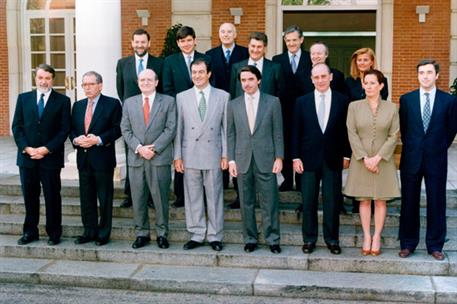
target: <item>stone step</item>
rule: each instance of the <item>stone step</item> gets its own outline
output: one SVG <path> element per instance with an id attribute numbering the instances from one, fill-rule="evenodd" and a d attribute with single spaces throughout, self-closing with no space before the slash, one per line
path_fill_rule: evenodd
<path id="1" fill-rule="evenodd" d="M 445 260 L 439 262 L 435 260 L 423 250 L 418 250 L 408 259 L 399 258 L 397 249 L 385 249 L 380 256 L 362 256 L 359 248 L 344 248 L 341 255 L 333 255 L 325 247 L 319 247 L 311 254 L 303 254 L 300 246 L 282 246 L 282 254 L 272 254 L 267 246 L 262 246 L 252 253 L 245 253 L 241 244 L 226 244 L 221 252 L 215 252 L 208 245 L 191 250 L 182 250 L 183 243 L 172 243 L 168 250 L 158 248 L 153 240 L 150 245 L 140 249 L 131 249 L 132 242 L 124 240 L 114 240 L 103 246 L 96 246 L 93 242 L 81 245 L 74 245 L 74 238 L 66 238 L 57 246 L 48 246 L 45 239 L 22 246 L 17 244 L 17 236 L 0 235 L 0 256 L 22 258 L 64 259 L 69 260 L 101 262 L 131 263 L 190 266 L 284 269 L 316 271 L 325 272 L 349 272 L 390 274 L 457 276 L 457 252 L 447 251 Z"/>
<path id="2" fill-rule="evenodd" d="M 270 297 L 281 301 L 288 298 L 301 299 L 316 299 L 356 301 L 386 301 L 416 303 L 456 303 L 457 287 L 457 278 L 446 276 L 431 276 L 342 272 L 328 272 L 296 270 L 261 269 L 221 267 L 156 265 L 136 263 L 103 262 L 25 258 L 16 258 L 2 257 L 0 261 L 0 279 L 1 283 L 44 284 L 68 288 L 76 287 L 107 288 L 121 290 L 166 292 L 243 296 L 258 297 Z"/>
<path id="3" fill-rule="evenodd" d="M 356 224 L 349 225 L 340 225 L 340 245 L 343 247 L 353 247 L 360 248 L 362 240 L 362 231 L 360 226 Z M 0 214 L 0 234 L 21 235 L 24 219 L 23 215 L 11 214 Z M 111 238 L 117 240 L 133 240 L 135 237 L 135 233 L 132 220 L 125 218 L 114 218 Z M 301 225 L 285 224 L 281 224 L 281 244 L 286 245 L 294 245 L 301 246 L 303 243 L 302 238 Z M 224 222 L 224 243 L 243 244 L 241 225 L 239 222 Z M 83 233 L 83 228 L 79 216 L 63 216 L 63 237 L 75 237 Z M 170 223 L 169 241 L 174 242 L 184 242 L 189 240 L 189 235 L 187 232 L 184 221 L 180 220 L 176 220 Z M 383 234 L 383 248 L 398 248 L 398 240 L 397 242 L 398 231 L 398 227 L 385 227 Z M 447 241 L 444 249 L 453 251 L 457 250 L 457 229 L 448 229 Z M 41 217 L 39 228 L 41 236 L 45 236 L 44 217 Z M 425 245 L 423 240 L 425 233 L 424 229 L 421 229 L 422 240 L 419 244 L 418 249 L 424 249 Z M 321 246 L 325 245 L 321 232 L 317 244 Z M 151 221 L 151 237 L 155 240 L 155 233 L 153 223 Z M 261 227 L 259 227 L 259 242 L 263 243 L 263 236 Z"/>

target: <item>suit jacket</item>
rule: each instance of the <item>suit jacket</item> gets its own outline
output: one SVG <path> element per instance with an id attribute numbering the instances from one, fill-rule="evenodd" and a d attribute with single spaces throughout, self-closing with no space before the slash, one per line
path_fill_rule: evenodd
<path id="1" fill-rule="evenodd" d="M 351 153 L 346 126 L 346 119 L 348 103 L 347 97 L 337 92 L 332 90 L 331 105 L 328 121 L 324 132 L 322 132 L 319 124 L 316 110 L 314 92 L 309 93 L 297 99 L 294 112 L 292 132 L 292 143 L 291 147 L 292 159 L 300 158 L 303 163 L 304 171 L 314 171 L 321 168 L 324 160 L 330 169 L 335 170 L 342 170 L 343 161 L 343 157 L 350 157 Z"/>
<path id="2" fill-rule="evenodd" d="M 345 79 L 347 95 L 348 96 L 350 101 L 353 101 L 363 99 L 366 97 L 365 92 L 362 86 L 360 78 L 355 79 L 350 76 Z M 386 78 L 385 77 L 383 84 L 384 82 L 384 86 L 381 92 L 381 96 L 382 100 L 387 100 L 389 94 L 388 89 L 388 83 Z"/>
<path id="3" fill-rule="evenodd" d="M 144 165 L 145 160 L 135 153 L 138 145 L 148 145 L 153 144 L 156 154 L 150 161 L 152 165 L 160 166 L 161 165 L 170 165 L 173 159 L 172 150 L 172 143 L 176 133 L 176 104 L 174 98 L 158 93 L 157 92 L 151 109 L 149 122 L 146 127 L 143 116 L 143 102 L 141 94 L 128 98 L 124 104 L 121 122 L 121 131 L 125 141 L 129 147 L 128 160 L 128 165 L 134 167 L 139 167 Z"/>
<path id="4" fill-rule="evenodd" d="M 43 168 L 50 169 L 58 169 L 64 167 L 64 144 L 70 129 L 71 106 L 70 99 L 66 96 L 52 90 L 43 112 L 40 120 L 38 117 L 37 102 L 37 92 L 34 90 L 19 95 L 17 101 L 12 124 L 12 130 L 15 141 L 18 147 L 17 164 L 19 167 L 32 168 L 38 165 Z M 26 147 L 31 147 L 36 148 L 44 145 L 48 149 L 50 153 L 40 160 L 32 160 L 28 154 L 23 152 Z"/>
<path id="5" fill-rule="evenodd" d="M 205 118 L 201 120 L 198 109 L 198 102 L 194 87 L 178 94 L 176 99 L 178 116 L 177 129 L 176 137 L 174 143 L 174 160 L 182 159 L 184 163 L 185 168 L 190 168 L 204 170 L 220 168 L 220 162 L 222 157 L 227 158 L 227 149 L 226 134 L 227 130 L 226 117 L 226 112 L 227 104 L 230 98 L 229 94 L 222 90 L 211 87 Z"/>
<path id="6" fill-rule="evenodd" d="M 189 71 L 186 64 L 183 54 L 180 52 L 169 56 L 165 58 L 163 69 L 163 78 L 162 76 L 163 89 L 163 93 L 174 97 L 179 93 L 188 89 L 192 87 L 193 85 L 192 81 L 189 75 Z M 210 61 L 209 57 L 196 51 L 194 53 L 194 60 L 198 58 L 205 58 Z"/>
<path id="7" fill-rule="evenodd" d="M 262 74 L 262 77 L 260 85 L 260 91 L 264 93 L 278 97 L 280 97 L 282 91 L 284 87 L 284 81 L 282 75 L 281 67 L 279 64 L 265 58 L 264 58 Z M 236 63 L 232 66 L 230 86 L 230 90 L 231 98 L 233 99 L 244 94 L 242 89 L 241 84 L 238 78 L 238 74 L 242 67 L 248 65 L 248 59 Z"/>
<path id="8" fill-rule="evenodd" d="M 260 93 L 259 102 L 254 129 L 252 135 L 250 130 L 245 105 L 244 94 L 228 103 L 227 117 L 228 125 L 228 159 L 236 161 L 238 172 L 243 173 L 247 173 L 252 158 L 254 158 L 255 163 L 260 172 L 265 173 L 271 172 L 275 158 L 284 158 L 283 130 L 281 108 L 278 98 L 264 93 Z"/>
<path id="9" fill-rule="evenodd" d="M 210 49 L 205 54 L 211 58 L 212 74 L 214 81 L 214 86 L 227 92 L 230 92 L 230 75 L 233 64 L 238 62 L 249 58 L 248 48 L 235 44 L 235 46 L 232 52 L 228 64 L 226 61 L 222 46 L 220 46 Z"/>
<path id="10" fill-rule="evenodd" d="M 119 59 L 117 64 L 116 71 L 116 86 L 118 95 L 121 101 L 123 102 L 129 97 L 140 94 L 140 90 L 138 86 L 138 79 L 136 70 L 135 59 L 135 55 L 130 56 Z M 162 92 L 162 72 L 163 60 L 148 53 L 148 59 L 146 68 L 154 70 L 157 75 L 159 79 L 159 83 L 157 89 L 158 92 Z"/>
<path id="11" fill-rule="evenodd" d="M 122 114 L 122 109 L 119 100 L 101 94 L 98 101 L 88 130 L 88 134 L 93 134 L 101 138 L 102 144 L 93 146 L 87 149 L 78 146 L 74 146 L 77 151 L 77 161 L 78 169 L 84 168 L 88 164 L 96 171 L 112 169 L 116 166 L 115 147 L 115 142 L 121 135 L 120 126 L 120 122 Z M 86 109 L 88 104 L 88 99 L 86 98 L 74 103 L 72 111 L 72 121 L 70 135 L 71 143 L 77 137 L 85 134 L 85 130 L 84 125 Z"/>
<path id="12" fill-rule="evenodd" d="M 400 169 L 409 174 L 414 174 L 419 171 L 423 162 L 426 162 L 425 166 L 429 166 L 430 172 L 438 172 L 443 170 L 447 170 L 447 150 L 451 144 L 456 134 L 456 101 L 455 97 L 442 91 L 437 89 L 434 104 L 430 121 L 427 131 L 424 133 L 420 103 L 419 89 L 400 96 L 400 128 L 402 143 L 403 143 L 401 156 Z"/>

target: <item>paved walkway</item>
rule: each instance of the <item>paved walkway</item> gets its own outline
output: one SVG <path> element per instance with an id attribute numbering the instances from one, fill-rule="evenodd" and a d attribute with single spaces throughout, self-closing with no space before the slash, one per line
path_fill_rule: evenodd
<path id="1" fill-rule="evenodd" d="M 5 175 L 19 175 L 18 168 L 16 165 L 16 158 L 17 148 L 12 137 L 7 136 L 5 137 L 0 137 L 0 174 Z M 449 151 L 448 160 L 448 173 L 447 190 L 457 190 L 457 144 L 453 144 Z M 66 155 L 73 151 L 73 147 L 71 145 L 69 141 L 67 141 L 66 146 Z"/>

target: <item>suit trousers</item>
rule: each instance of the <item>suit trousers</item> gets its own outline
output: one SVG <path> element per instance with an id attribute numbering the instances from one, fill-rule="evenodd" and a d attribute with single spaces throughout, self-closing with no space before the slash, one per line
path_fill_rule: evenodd
<path id="1" fill-rule="evenodd" d="M 265 240 L 268 245 L 272 245 L 279 244 L 280 237 L 279 212 L 278 208 L 279 198 L 276 175 L 270 172 L 264 173 L 259 171 L 255 163 L 254 157 L 252 157 L 250 165 L 246 173 L 238 173 L 238 185 L 240 197 L 240 208 L 242 219 L 242 224 L 244 243 L 258 243 L 258 234 L 255 211 L 256 197 L 256 191 L 259 195 L 259 202 L 262 216 L 263 230 Z"/>
<path id="2" fill-rule="evenodd" d="M 171 165 L 157 166 L 152 165 L 150 161 L 144 161 L 144 165 L 140 167 L 129 167 L 130 181 L 134 216 L 135 232 L 137 237 L 149 237 L 150 233 L 149 214 L 147 203 L 147 198 L 150 192 L 153 200 L 156 214 L 156 222 L 155 224 L 157 236 L 167 237 L 168 233 L 168 217 L 169 205 L 168 198 L 171 180 Z"/>
<path id="3" fill-rule="evenodd" d="M 21 167 L 19 168 L 26 213 L 23 228 L 23 233 L 35 236 L 39 235 L 38 227 L 40 214 L 40 195 L 42 186 L 44 195 L 46 214 L 46 232 L 51 239 L 60 239 L 62 232 L 62 221 L 61 185 L 60 173 L 61 169 L 50 169 L 40 168 L 39 165 L 33 168 L 27 168 Z"/>
<path id="4" fill-rule="evenodd" d="M 323 214 L 323 229 L 324 241 L 328 244 L 339 244 L 339 200 L 341 193 L 342 182 L 341 177 L 341 170 L 335 171 L 330 169 L 324 160 L 320 169 L 313 171 L 304 171 L 301 178 L 301 187 L 303 207 L 303 218 L 302 227 L 303 241 L 306 243 L 316 243 L 318 238 L 318 202 L 320 186 L 322 180 Z"/>
<path id="5" fill-rule="evenodd" d="M 401 248 L 413 250 L 418 246 L 420 234 L 420 204 L 421 186 L 422 178 L 424 178 L 426 194 L 427 208 L 426 214 L 427 222 L 425 243 L 429 253 L 436 251 L 442 251 L 446 236 L 446 191 L 447 169 L 439 170 L 432 170 L 423 164 L 418 173 L 414 174 L 407 174 L 401 170 L 401 192 L 402 200 L 401 205 L 399 235 L 400 243 Z"/>
<path id="6" fill-rule="evenodd" d="M 84 231 L 83 235 L 101 240 L 108 240 L 110 237 L 112 225 L 113 191 L 113 178 L 114 170 L 113 168 L 101 171 L 96 171 L 88 166 L 79 169 L 79 183 L 81 206 L 80 204 L 82 222 L 84 227 Z M 97 198 L 100 206 L 100 221 L 98 221 Z"/>
<path id="7" fill-rule="evenodd" d="M 218 241 L 222 241 L 223 237 L 223 226 L 224 222 L 222 172 L 220 168 L 216 169 L 204 170 L 186 168 L 184 174 L 185 211 L 186 217 L 186 223 L 187 229 L 192 235 L 191 239 L 197 242 L 204 242 L 205 236 L 209 242 Z M 206 222 L 204 197 L 206 194 L 206 210 L 208 221 L 208 225 Z"/>

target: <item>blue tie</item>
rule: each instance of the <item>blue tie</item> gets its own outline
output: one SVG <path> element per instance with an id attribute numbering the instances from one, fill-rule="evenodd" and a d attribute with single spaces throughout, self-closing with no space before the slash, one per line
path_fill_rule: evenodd
<path id="1" fill-rule="evenodd" d="M 230 58 L 231 52 L 228 48 L 226 51 L 225 60 L 226 58 L 226 62 L 228 65 Z"/>
<path id="2" fill-rule="evenodd" d="M 290 64 L 291 62 L 291 68 L 294 74 L 295 74 L 297 69 L 297 65 L 295 60 L 296 56 L 296 54 L 293 54 L 292 57 Z"/>
<path id="3" fill-rule="evenodd" d="M 425 92 L 427 93 L 424 93 L 426 99 L 423 110 L 423 118 L 422 116 L 423 122 L 424 132 L 426 132 L 428 128 L 430 122 L 431 114 L 430 95 L 429 97 L 430 93 Z"/>
<path id="4" fill-rule="evenodd" d="M 138 74 L 136 75 L 139 75 L 144 69 L 143 63 L 143 59 L 139 59 L 138 70 Z"/>
<path id="5" fill-rule="evenodd" d="M 40 96 L 37 107 L 38 109 L 38 115 L 39 119 L 40 119 L 44 110 L 45 105 L 44 104 L 44 95 L 43 92 Z"/>

